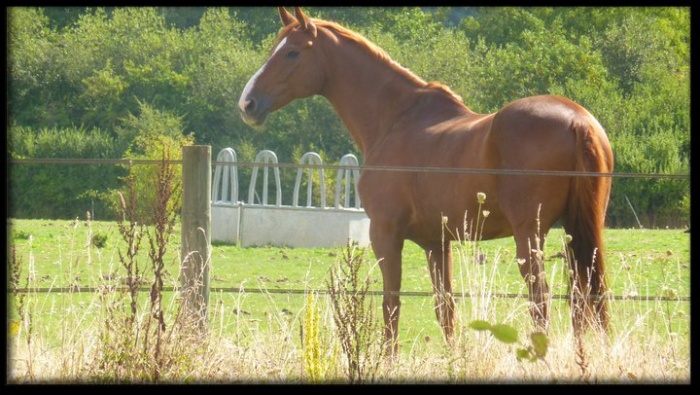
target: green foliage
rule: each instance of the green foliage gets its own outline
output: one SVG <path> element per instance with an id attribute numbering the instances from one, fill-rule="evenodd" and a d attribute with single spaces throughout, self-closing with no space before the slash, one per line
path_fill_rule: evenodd
<path id="1" fill-rule="evenodd" d="M 480 320 L 477 320 L 470 322 L 469 327 L 476 330 L 481 331 L 487 330 L 498 340 L 502 342 L 507 344 L 514 343 L 518 341 L 518 335 L 516 330 L 512 327 L 508 325 L 502 324 L 498 324 L 492 325 L 486 321 Z"/>
<path id="2" fill-rule="evenodd" d="M 9 208 L 13 215 L 25 218 L 57 218 L 70 219 L 78 217 L 85 218 L 86 212 L 90 212 L 93 218 L 114 219 L 105 197 L 105 191 L 117 187 L 119 178 L 123 175 L 123 170 L 112 164 L 25 164 L 9 166 Z M 8 150 L 11 158 L 87 158 L 102 159 L 116 157 L 114 138 L 101 130 L 95 129 L 89 132 L 82 128 L 52 129 L 35 130 L 15 125 L 10 128 L 8 135 Z"/>
<path id="3" fill-rule="evenodd" d="M 503 22 L 493 26 L 490 16 L 493 11 L 487 12 L 484 24 L 498 30 L 491 33 L 497 36 L 488 36 L 490 42 L 480 35 L 470 45 L 473 51 L 472 68 L 468 74 L 472 76 L 466 89 L 477 103 L 482 103 L 477 111 L 490 112 L 496 111 L 501 107 L 511 101 L 524 96 L 553 93 L 559 85 L 563 85 L 570 81 L 584 81 L 588 86 L 598 87 L 606 78 L 607 74 L 600 55 L 593 45 L 591 40 L 585 37 L 574 40 L 569 39 L 566 28 L 560 19 L 555 19 L 548 26 L 525 10 L 509 9 L 506 13 L 506 18 L 522 18 L 521 22 L 515 23 L 517 36 L 512 38 L 511 26 L 503 25 L 503 32 L 498 28 Z M 465 21 L 463 26 L 467 36 L 472 36 L 475 27 Z M 480 26 L 479 22 L 469 18 L 474 23 Z"/>
<path id="4" fill-rule="evenodd" d="M 12 234 L 12 239 L 15 240 L 28 240 L 31 236 L 28 232 L 24 231 L 17 231 Z"/>
<path id="5" fill-rule="evenodd" d="M 130 136 L 122 140 L 133 142 L 125 153 L 125 158 L 132 159 L 145 159 L 167 161 L 181 160 L 182 146 L 192 145 L 194 140 L 192 135 L 186 136 L 182 135 L 181 119 L 166 112 L 159 111 L 142 102 L 139 117 L 129 115 L 124 121 L 118 132 L 120 136 Z M 141 221 L 149 222 L 158 197 L 157 190 L 152 184 L 159 170 L 158 166 L 133 164 L 126 166 L 129 171 L 129 176 L 134 178 L 134 188 L 139 198 L 137 209 L 137 214 Z M 165 165 L 174 173 L 174 179 L 171 186 L 173 194 L 182 184 L 182 169 L 180 165 L 169 164 Z M 180 212 L 180 201 L 173 199 L 168 202 L 167 212 Z"/>
<path id="6" fill-rule="evenodd" d="M 17 121 L 20 125 L 51 127 L 68 125 L 68 108 L 64 107 L 69 101 L 66 94 L 70 84 L 66 84 L 66 71 L 57 60 L 61 59 L 61 49 L 57 44 L 62 41 L 60 35 L 48 26 L 49 22 L 42 9 L 18 7 L 8 9 L 8 118 Z"/>
<path id="7" fill-rule="evenodd" d="M 517 357 L 519 361 L 524 359 L 533 362 L 537 361 L 539 359 L 544 359 L 547 353 L 549 345 L 549 340 L 545 334 L 541 332 L 535 332 L 530 335 L 531 344 L 526 348 L 521 348 L 516 351 Z"/>
<path id="8" fill-rule="evenodd" d="M 459 28 L 465 31 L 468 36 L 476 38 L 488 38 L 489 43 L 493 43 L 496 47 L 520 41 L 519 36 L 523 31 L 534 30 L 541 30 L 545 27 L 543 21 L 534 15 L 531 8 L 513 7 L 496 8 L 488 7 L 478 8 L 478 13 L 474 16 L 470 16 L 464 19 L 460 23 Z"/>
<path id="9" fill-rule="evenodd" d="M 108 60 L 103 70 L 96 70 L 94 74 L 81 80 L 86 88 L 81 97 L 85 106 L 86 111 L 82 119 L 83 123 L 101 125 L 104 127 L 113 127 L 113 120 L 125 115 L 126 108 L 121 96 L 128 87 L 128 84 L 123 77 L 116 75 L 111 65 L 111 60 Z"/>
<path id="10" fill-rule="evenodd" d="M 108 157 L 123 158 L 137 145 L 135 129 L 127 124 L 132 114 L 141 114 L 143 104 L 179 119 L 179 135 L 192 135 L 192 142 L 212 145 L 213 153 L 230 146 L 247 161 L 262 149 L 275 150 L 281 162 L 294 162 L 302 152 L 321 152 L 325 163 L 332 163 L 350 151 L 360 155 L 328 101 L 319 97 L 298 101 L 269 117 L 264 132 L 254 131 L 241 121 L 237 107 L 238 97 L 248 79 L 262 64 L 281 25 L 276 10 L 269 7 L 178 8 L 174 7 L 43 8 L 13 7 L 8 9 L 8 113 L 12 146 L 27 145 L 22 157 L 85 157 L 38 138 L 42 130 L 54 130 L 52 140 L 77 130 L 95 139 L 114 138 Z M 607 130 L 616 158 L 616 172 L 688 173 L 690 152 L 690 7 L 481 7 L 308 7 L 309 16 L 335 20 L 363 34 L 386 50 L 391 57 L 427 81 L 439 81 L 451 87 L 475 112 L 491 112 L 522 96 L 549 93 L 565 95 L 587 107 Z M 625 195 L 649 226 L 685 226 L 689 217 L 689 180 L 614 179 L 608 226 L 634 226 Z M 58 201 L 51 195 L 53 174 L 44 181 L 32 177 L 34 184 L 45 182 L 32 193 L 53 208 L 16 206 L 18 216 L 37 215 L 66 216 L 76 214 L 68 197 L 58 192 Z M 69 188 L 73 198 L 104 200 L 114 187 L 113 182 L 93 188 Z M 284 180 L 283 203 L 290 203 L 294 175 L 291 171 Z M 26 189 L 29 181 L 11 181 Z M 15 169 L 20 177 L 30 170 Z"/>
<path id="11" fill-rule="evenodd" d="M 424 12 L 418 7 L 407 8 L 408 7 L 395 14 L 390 15 L 383 26 L 383 31 L 392 33 L 398 41 L 407 41 L 425 44 L 435 40 L 444 29 L 442 25 L 434 19 L 432 14 Z"/>
<path id="12" fill-rule="evenodd" d="M 95 247 L 100 249 L 105 248 L 108 239 L 108 235 L 107 235 L 103 233 L 93 233 L 91 237 L 91 245 Z"/>
<path id="13" fill-rule="evenodd" d="M 530 344 L 516 350 L 516 356 L 518 361 L 525 360 L 532 362 L 542 360 L 546 357 L 549 345 L 549 339 L 543 332 L 534 332 L 529 335 L 530 340 Z M 511 326 L 506 324 L 492 324 L 483 320 L 475 320 L 470 322 L 468 326 L 473 329 L 479 331 L 488 331 L 499 341 L 506 344 L 513 344 L 519 342 L 517 330 Z"/>

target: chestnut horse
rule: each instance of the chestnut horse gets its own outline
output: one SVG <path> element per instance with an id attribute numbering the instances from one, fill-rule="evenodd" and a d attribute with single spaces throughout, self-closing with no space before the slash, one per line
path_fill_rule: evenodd
<path id="1" fill-rule="evenodd" d="M 528 287 L 530 312 L 537 329 L 546 331 L 549 321 L 549 291 L 543 267 L 542 250 L 548 231 L 559 219 L 571 239 L 568 249 L 571 265 L 569 286 L 572 324 L 577 332 L 591 326 L 607 331 L 609 319 L 607 306 L 602 234 L 611 185 L 613 154 L 604 129 L 586 109 L 566 98 L 549 95 L 529 97 L 512 102 L 493 114 L 477 114 L 465 106 L 459 97 L 444 85 L 426 82 L 395 62 L 381 49 L 358 34 L 332 22 L 309 18 L 297 7 L 293 15 L 281 6 L 279 12 L 283 26 L 268 59 L 246 84 L 238 103 L 242 119 L 250 125 L 262 125 L 268 115 L 296 99 L 321 94 L 332 104 L 362 154 L 367 167 L 359 179 L 359 193 L 370 222 L 370 240 L 383 275 L 383 311 L 386 340 L 391 352 L 396 352 L 400 304 L 402 248 L 405 240 L 412 240 L 425 251 L 436 296 L 436 314 L 448 343 L 452 340 L 454 330 L 453 269 L 450 236 L 465 235 L 464 217 L 481 209 L 490 211 L 480 236 L 482 240 L 514 236 L 518 265 Z M 371 166 L 483 169 L 483 172 L 386 172 Z M 513 174 L 503 170 L 541 171 L 541 174 Z M 479 205 L 476 194 L 487 198 Z M 597 173 L 580 176 L 569 172 Z M 454 232 L 443 232 L 446 225 Z"/>

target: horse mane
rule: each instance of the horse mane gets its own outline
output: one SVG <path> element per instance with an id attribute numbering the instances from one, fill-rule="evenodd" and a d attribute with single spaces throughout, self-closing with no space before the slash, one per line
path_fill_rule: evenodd
<path id="1" fill-rule="evenodd" d="M 441 83 L 435 82 L 427 82 L 391 58 L 385 50 L 373 43 L 363 36 L 334 22 L 319 19 L 309 18 L 316 26 L 325 28 L 338 36 L 355 43 L 377 58 L 386 63 L 391 69 L 404 76 L 417 85 L 429 90 L 439 92 L 447 96 L 462 106 L 465 106 L 461 97 L 455 93 L 447 86 Z M 278 37 L 273 48 L 275 48 L 277 44 L 288 31 L 297 26 L 297 24 L 291 24 L 284 28 Z"/>

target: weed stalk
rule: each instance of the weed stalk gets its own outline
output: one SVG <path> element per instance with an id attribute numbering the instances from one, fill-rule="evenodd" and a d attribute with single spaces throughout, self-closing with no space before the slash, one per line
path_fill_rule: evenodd
<path id="1" fill-rule="evenodd" d="M 365 249 L 357 249 L 356 244 L 348 243 L 343 252 L 342 258 L 343 262 L 337 262 L 335 266 L 331 271 L 327 284 L 333 308 L 335 326 L 347 364 L 347 375 L 350 383 L 365 383 L 374 381 L 380 364 L 385 356 L 385 348 L 378 344 L 380 337 L 380 328 L 377 324 L 373 299 L 367 298 L 369 289 L 369 273 L 363 281 L 360 276 L 360 271 L 364 264 Z M 378 349 L 377 353 L 373 359 L 373 349 Z"/>

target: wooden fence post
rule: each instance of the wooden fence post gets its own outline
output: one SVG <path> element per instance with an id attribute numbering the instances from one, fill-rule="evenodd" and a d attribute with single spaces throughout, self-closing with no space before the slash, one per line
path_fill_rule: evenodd
<path id="1" fill-rule="evenodd" d="M 182 151 L 182 206 L 181 255 L 182 263 L 180 276 L 184 306 L 187 319 L 192 319 L 200 326 L 207 326 L 207 310 L 209 299 L 209 271 L 211 264 L 211 146 L 183 146 Z"/>

